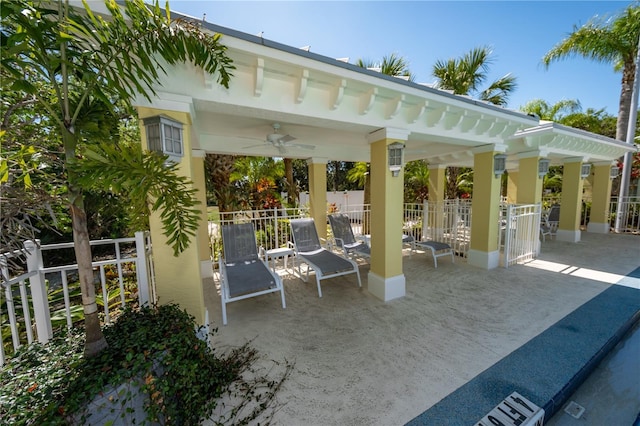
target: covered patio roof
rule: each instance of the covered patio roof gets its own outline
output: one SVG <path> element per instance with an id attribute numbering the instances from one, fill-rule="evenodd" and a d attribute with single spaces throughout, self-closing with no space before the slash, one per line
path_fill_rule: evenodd
<path id="1" fill-rule="evenodd" d="M 139 105 L 190 112 L 193 120 L 194 148 L 213 153 L 370 162 L 370 152 L 367 135 L 381 128 L 396 128 L 410 131 L 404 155 L 406 160 L 426 159 L 431 165 L 473 166 L 474 149 L 486 145 L 498 145 L 508 154 L 508 163 L 517 163 L 518 154 L 536 151 L 560 164 L 563 158 L 583 157 L 585 161 L 610 161 L 621 156 L 631 148 L 623 142 L 548 122 L 540 122 L 536 117 L 398 78 L 385 75 L 332 58 L 205 22 L 204 29 L 223 34 L 222 42 L 236 65 L 228 90 L 218 85 L 214 75 L 204 75 L 203 71 L 187 64 L 170 68 L 170 74 L 165 76 L 152 105 L 140 98 Z M 295 144 L 282 150 L 266 142 L 267 135 L 273 132 L 273 123 L 280 124 L 280 133 L 296 137 Z"/>

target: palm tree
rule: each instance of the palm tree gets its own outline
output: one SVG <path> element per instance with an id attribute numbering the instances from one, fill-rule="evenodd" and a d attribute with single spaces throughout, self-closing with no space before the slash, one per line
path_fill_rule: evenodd
<path id="1" fill-rule="evenodd" d="M 63 142 L 69 206 L 71 214 L 75 256 L 78 267 L 85 319 L 85 356 L 96 356 L 107 344 L 100 326 L 93 282 L 92 258 L 81 182 L 82 176 L 73 165 L 85 161 L 78 158 L 84 141 L 80 131 L 81 117 L 88 104 L 96 101 L 105 107 L 117 98 L 130 104 L 136 92 L 149 99 L 164 70 L 163 65 L 189 62 L 218 77 L 218 83 L 228 88 L 232 60 L 226 56 L 226 47 L 219 43 L 220 36 L 203 33 L 199 24 L 182 20 L 172 20 L 167 6 L 166 15 L 158 2 L 148 6 L 143 0 L 129 0 L 105 3 L 111 16 L 107 19 L 94 15 L 86 2 L 83 11 L 69 6 L 68 1 L 48 2 L 33 2 L 17 0 L 2 4 L 1 48 L 3 84 L 32 97 L 46 110 L 49 117 L 55 124 Z M 165 233 L 176 254 L 184 250 L 197 229 L 199 210 L 195 208 L 194 192 L 187 192 L 182 198 L 189 203 L 182 208 L 172 205 L 170 212 L 163 209 L 164 194 L 154 199 L 152 209 L 160 210 Z M 130 187 L 131 193 L 143 197 L 152 197 L 137 189 L 133 181 L 147 177 L 139 175 L 135 178 L 120 168 L 113 182 L 112 188 Z M 97 152 L 85 151 L 89 159 L 107 168 L 109 160 L 121 156 L 118 150 L 105 147 Z M 136 170 L 141 173 L 151 170 L 161 177 L 163 161 L 150 159 Z M 130 152 L 128 166 L 133 166 L 146 159 Z M 45 83 L 56 96 L 50 97 L 38 89 L 37 83 Z M 176 169 L 169 166 L 167 176 L 172 176 Z M 166 194 L 177 200 L 181 194 Z"/>
<path id="2" fill-rule="evenodd" d="M 377 62 L 360 58 L 356 61 L 355 65 L 364 68 L 377 70 L 383 74 L 396 77 L 404 77 L 409 81 L 413 81 L 414 77 L 409 68 L 409 61 L 396 53 L 390 53 L 392 54 L 383 56 L 382 61 Z M 347 178 L 350 182 L 357 182 L 364 187 L 364 204 L 370 204 L 370 181 L 369 166 L 367 163 L 357 162 L 354 166 L 348 173 Z"/>
<path id="3" fill-rule="evenodd" d="M 545 120 L 560 122 L 566 115 L 576 113 L 581 111 L 581 106 L 579 100 L 562 100 L 552 105 L 541 99 L 535 99 L 528 102 L 523 106 L 520 107 L 520 110 L 526 113 L 537 115 L 540 119 Z"/>
<path id="4" fill-rule="evenodd" d="M 234 168 L 235 156 L 223 154 L 206 154 L 205 159 L 205 173 L 208 190 L 213 193 L 216 200 L 219 211 L 223 212 L 232 211 L 235 207 L 234 199 L 236 195 L 232 184 L 230 178 Z"/>
<path id="5" fill-rule="evenodd" d="M 433 69 L 433 74 L 436 78 L 436 88 L 452 90 L 454 94 L 475 96 L 482 100 L 498 105 L 506 105 L 509 95 L 517 86 L 515 77 L 508 74 L 494 81 L 484 90 L 479 89 L 486 80 L 491 61 L 491 51 L 487 46 L 475 48 L 459 58 L 451 58 L 445 61 L 440 60 L 435 63 Z M 447 198 L 456 198 L 458 194 L 458 183 L 463 170 L 457 167 L 447 167 Z"/>
<path id="6" fill-rule="evenodd" d="M 496 105 L 506 105 L 510 93 L 514 91 L 517 86 L 515 77 L 509 73 L 491 83 L 487 88 L 481 91 L 480 86 L 486 81 L 489 67 L 492 62 L 491 57 L 492 50 L 487 46 L 475 48 L 459 58 L 451 58 L 445 61 L 439 60 L 434 64 L 433 75 L 437 78 L 436 87 L 443 89 L 452 90 L 454 94 L 475 96 L 480 99 Z"/>
<path id="7" fill-rule="evenodd" d="M 409 63 L 407 59 L 395 53 L 391 53 L 390 55 L 385 55 L 380 62 L 362 59 L 358 59 L 354 65 L 364 68 L 377 70 L 383 74 L 396 77 L 403 77 L 410 81 L 414 81 L 414 77 L 409 68 Z"/>
<path id="8" fill-rule="evenodd" d="M 405 167 L 404 181 L 405 192 L 404 196 L 405 202 L 414 202 L 423 203 L 428 197 L 429 176 L 430 172 L 427 164 L 425 160 L 408 161 Z"/>
<path id="9" fill-rule="evenodd" d="M 256 209 L 269 208 L 273 206 L 277 201 L 275 194 L 276 183 L 284 174 L 284 165 L 283 161 L 277 161 L 270 157 L 238 157 L 235 162 L 233 171 L 230 176 L 230 182 L 236 182 L 245 188 L 250 195 L 251 208 Z"/>
<path id="10" fill-rule="evenodd" d="M 548 67 L 552 62 L 573 57 L 579 56 L 599 62 L 613 64 L 616 71 L 622 71 L 621 89 L 616 134 L 616 140 L 626 140 L 626 135 L 630 113 L 632 92 L 634 83 L 636 66 L 635 62 L 640 34 L 640 3 L 635 1 L 613 19 L 596 16 L 581 27 L 574 26 L 573 32 L 551 49 L 542 59 L 543 64 Z"/>

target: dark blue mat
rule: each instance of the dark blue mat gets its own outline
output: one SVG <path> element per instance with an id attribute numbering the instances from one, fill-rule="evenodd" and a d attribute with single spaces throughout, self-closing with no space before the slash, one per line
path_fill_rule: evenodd
<path id="1" fill-rule="evenodd" d="M 467 383 L 409 422 L 408 426 L 427 425 L 473 425 L 514 391 L 520 394 L 545 410 L 545 420 L 549 419 L 564 403 L 636 321 L 640 320 L 640 290 L 620 285 L 613 285 L 607 289 Z M 636 282 L 640 277 L 640 266 L 621 281 L 632 280 Z"/>

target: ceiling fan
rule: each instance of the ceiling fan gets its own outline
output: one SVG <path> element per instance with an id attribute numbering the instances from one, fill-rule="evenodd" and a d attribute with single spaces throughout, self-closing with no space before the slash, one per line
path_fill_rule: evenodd
<path id="1" fill-rule="evenodd" d="M 280 123 L 275 123 L 272 125 L 273 129 L 273 133 L 267 134 L 265 142 L 269 144 L 278 149 L 280 154 L 286 154 L 288 148 L 300 148 L 310 150 L 314 150 L 316 146 L 303 144 L 291 143 L 297 139 L 292 136 L 287 134 L 283 134 L 279 133 L 280 127 Z M 251 148 L 259 145 L 256 145 L 245 148 Z"/>

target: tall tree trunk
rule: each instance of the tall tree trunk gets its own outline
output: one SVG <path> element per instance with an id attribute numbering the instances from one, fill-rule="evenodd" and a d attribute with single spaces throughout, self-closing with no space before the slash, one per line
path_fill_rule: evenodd
<path id="1" fill-rule="evenodd" d="M 85 329 L 86 339 L 84 351 L 85 357 L 92 357 L 96 355 L 108 346 L 105 338 L 102 332 L 100 322 L 98 315 L 98 309 L 96 301 L 90 241 L 87 225 L 86 213 L 84 209 L 82 194 L 78 191 L 70 191 L 71 203 L 70 207 L 71 213 L 74 247 L 80 282 L 84 315 L 85 319 Z"/>
<path id="2" fill-rule="evenodd" d="M 632 94 L 635 76 L 635 65 L 633 57 L 632 60 L 625 63 L 622 74 L 621 93 L 620 95 L 618 116 L 616 130 L 616 139 L 623 141 L 626 141 L 626 135 L 628 128 Z"/>
<path id="3" fill-rule="evenodd" d="M 67 169 L 68 176 L 70 213 L 72 221 L 72 230 L 74 242 L 74 250 L 78 269 L 85 322 L 85 332 L 86 338 L 84 352 L 85 357 L 91 357 L 95 356 L 108 346 L 107 342 L 102 332 L 98 315 L 98 310 L 96 301 L 90 241 L 87 224 L 87 218 L 81 189 L 74 184 L 74 174 Z M 63 133 L 66 162 L 75 158 L 76 136 L 71 128 L 67 128 Z M 105 304 L 109 301 L 104 300 Z"/>
<path id="4" fill-rule="evenodd" d="M 205 159 L 206 181 L 214 195 L 220 212 L 225 212 L 233 210 L 233 199 L 235 195 L 230 184 L 230 176 L 233 170 L 235 161 L 235 156 L 222 154 L 206 154 Z"/>
<path id="5" fill-rule="evenodd" d="M 458 177 L 460 173 L 460 167 L 447 167 L 447 172 L 446 195 L 446 199 L 453 199 L 457 198 L 457 193 Z"/>
<path id="6" fill-rule="evenodd" d="M 293 160 L 290 158 L 284 158 L 285 176 L 287 187 L 287 204 L 290 206 L 295 206 L 297 203 L 297 195 L 296 186 L 293 177 Z"/>

